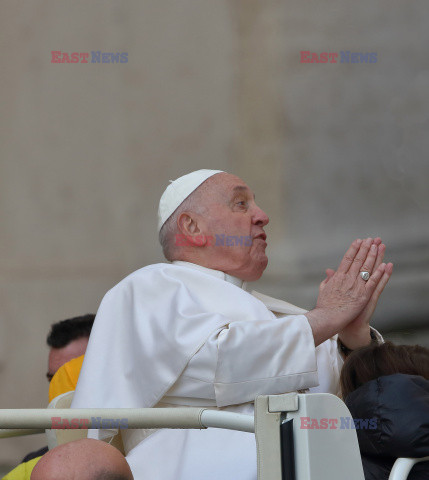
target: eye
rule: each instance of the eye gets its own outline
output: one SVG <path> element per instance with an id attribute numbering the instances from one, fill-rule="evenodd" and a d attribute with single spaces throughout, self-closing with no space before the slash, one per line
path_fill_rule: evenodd
<path id="1" fill-rule="evenodd" d="M 244 210 L 248 209 L 248 199 L 245 197 L 241 195 L 234 198 L 231 203 L 231 208 L 234 208 L 238 210 Z"/>

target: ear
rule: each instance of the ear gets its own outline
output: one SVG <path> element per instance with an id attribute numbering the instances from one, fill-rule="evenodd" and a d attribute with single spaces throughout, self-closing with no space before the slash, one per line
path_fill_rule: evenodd
<path id="1" fill-rule="evenodd" d="M 184 212 L 177 218 L 177 225 L 179 230 L 186 240 L 185 245 L 190 246 L 201 247 L 206 245 L 208 241 L 207 236 L 203 234 L 201 226 L 201 221 L 195 213 L 191 212 Z"/>

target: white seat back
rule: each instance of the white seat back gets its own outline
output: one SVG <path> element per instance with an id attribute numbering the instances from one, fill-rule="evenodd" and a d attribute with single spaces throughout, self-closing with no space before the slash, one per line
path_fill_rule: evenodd
<path id="1" fill-rule="evenodd" d="M 347 407 L 337 396 L 329 394 L 298 394 L 299 407 L 297 411 L 287 413 L 287 418 L 293 418 L 293 424 L 295 456 L 296 479 L 317 479 L 322 478 L 332 480 L 364 480 L 364 475 L 356 431 L 353 420 Z"/>
<path id="2" fill-rule="evenodd" d="M 349 410 L 339 398 L 330 394 L 292 394 L 257 397 L 255 404 L 256 408 L 255 427 L 257 438 L 258 460 L 258 480 L 281 480 L 282 474 L 280 440 L 280 424 L 286 420 L 293 419 L 293 428 L 294 468 L 296 480 L 318 480 L 322 479 L 337 480 L 364 480 L 364 475 L 356 432 Z M 288 465 L 283 468 L 283 474 L 288 475 Z"/>

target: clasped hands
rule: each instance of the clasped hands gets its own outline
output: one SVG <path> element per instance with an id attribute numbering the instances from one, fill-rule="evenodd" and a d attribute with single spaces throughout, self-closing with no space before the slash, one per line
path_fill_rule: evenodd
<path id="1" fill-rule="evenodd" d="M 393 263 L 383 263 L 385 247 L 380 238 L 357 239 L 353 242 L 344 256 L 337 270 L 326 269 L 327 278 L 320 284 L 319 294 L 315 308 L 306 314 L 312 330 L 316 346 L 336 334 L 344 345 L 352 350 L 370 343 L 370 328 L 369 323 L 379 298 L 393 271 Z M 359 274 L 364 271 L 369 272 L 370 276 L 366 282 Z"/>

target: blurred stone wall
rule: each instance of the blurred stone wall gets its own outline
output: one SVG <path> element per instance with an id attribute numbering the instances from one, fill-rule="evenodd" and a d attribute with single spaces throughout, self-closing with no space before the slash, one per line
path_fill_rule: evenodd
<path id="1" fill-rule="evenodd" d="M 395 261 L 395 274 L 383 297 L 374 323 L 382 330 L 426 326 L 429 312 L 428 180 L 429 60 L 427 56 L 429 5 L 425 2 L 328 0 L 324 2 L 289 0 L 150 1 L 84 1 L 42 0 L 35 2 L 4 0 L 0 20 L 1 55 L 0 242 L 0 408 L 44 407 L 47 399 L 45 338 L 51 322 L 96 310 L 104 293 L 128 273 L 147 264 L 162 261 L 155 228 L 157 200 L 170 179 L 197 168 L 220 168 L 240 175 L 255 190 L 258 202 L 271 216 L 268 232 L 270 264 L 257 289 L 311 309 L 325 268 L 335 266 L 354 237 L 381 235 L 388 246 L 388 260 Z M 128 63 L 51 64 L 51 52 L 127 52 Z M 1 441 L 0 463 L 16 463 L 28 450 L 44 445 L 43 436 Z M 301 63 L 301 51 L 339 53 L 338 63 Z M 376 63 L 340 63 L 340 52 L 376 53 Z"/>

